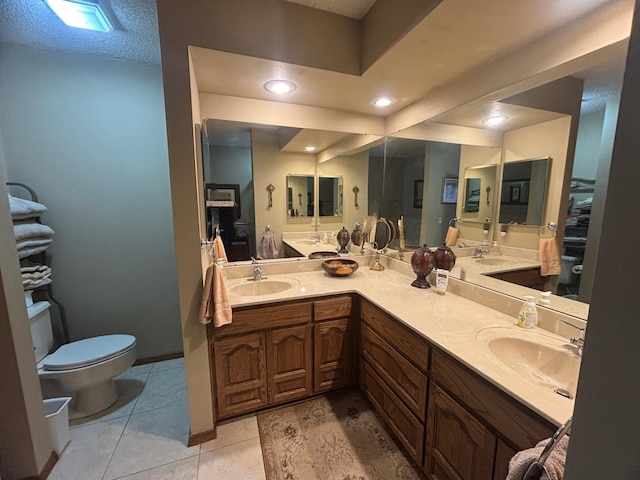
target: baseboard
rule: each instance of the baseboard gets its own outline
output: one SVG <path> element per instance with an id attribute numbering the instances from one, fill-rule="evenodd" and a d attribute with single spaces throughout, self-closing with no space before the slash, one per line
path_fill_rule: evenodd
<path id="1" fill-rule="evenodd" d="M 38 480 L 43 480 L 47 479 L 53 469 L 59 458 L 56 452 L 52 451 L 50 456 L 40 473 L 38 477 L 37 476 Z"/>
<path id="2" fill-rule="evenodd" d="M 188 444 L 187 446 L 190 447 L 207 441 L 216 439 L 217 437 L 216 426 L 212 429 L 207 431 L 189 435 Z"/>
<path id="3" fill-rule="evenodd" d="M 184 356 L 183 352 L 178 352 L 174 353 L 157 356 L 151 357 L 147 357 L 142 359 L 138 359 L 134 362 L 134 366 L 137 365 L 141 365 L 151 363 L 179 358 L 181 358 Z"/>

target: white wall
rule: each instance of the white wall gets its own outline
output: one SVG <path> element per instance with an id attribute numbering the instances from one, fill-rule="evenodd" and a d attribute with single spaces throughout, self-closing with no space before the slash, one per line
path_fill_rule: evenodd
<path id="1" fill-rule="evenodd" d="M 108 333 L 130 333 L 137 337 L 139 359 L 182 351 L 168 172 L 168 161 L 161 72 L 158 66 L 142 65 L 90 56 L 47 51 L 5 44 L 0 44 L 0 129 L 3 134 L 9 180 L 23 182 L 32 186 L 49 209 L 42 219 L 56 231 L 50 254 L 55 293 L 66 306 L 71 340 Z"/>

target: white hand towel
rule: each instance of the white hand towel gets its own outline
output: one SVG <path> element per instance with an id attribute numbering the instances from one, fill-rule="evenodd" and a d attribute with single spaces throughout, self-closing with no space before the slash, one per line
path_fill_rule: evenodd
<path id="1" fill-rule="evenodd" d="M 16 240 L 21 240 L 27 238 L 37 237 L 50 238 L 54 236 L 54 231 L 49 226 L 35 222 L 37 221 L 32 220 L 14 223 L 14 233 Z"/>
<path id="2" fill-rule="evenodd" d="M 274 234 L 263 234 L 261 241 L 259 243 L 257 251 L 257 259 L 273 259 L 278 258 L 279 254 Z"/>
<path id="3" fill-rule="evenodd" d="M 13 221 L 17 220 L 36 217 L 47 211 L 47 207 L 39 203 L 16 197 L 9 195 L 9 203 Z"/>

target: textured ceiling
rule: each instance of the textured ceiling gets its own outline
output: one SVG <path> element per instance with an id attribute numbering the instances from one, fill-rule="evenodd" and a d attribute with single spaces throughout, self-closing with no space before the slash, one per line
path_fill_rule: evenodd
<path id="1" fill-rule="evenodd" d="M 115 28 L 112 32 L 105 33 L 68 27 L 53 13 L 43 0 L 0 0 L 0 41 L 25 45 L 45 49 L 66 51 L 94 55 L 147 64 L 160 64 L 160 49 L 155 0 L 101 0 L 100 4 L 105 10 Z"/>
<path id="2" fill-rule="evenodd" d="M 359 20 L 362 19 L 369 10 L 376 2 L 376 0 L 285 0 L 290 2 L 330 12 Z"/>

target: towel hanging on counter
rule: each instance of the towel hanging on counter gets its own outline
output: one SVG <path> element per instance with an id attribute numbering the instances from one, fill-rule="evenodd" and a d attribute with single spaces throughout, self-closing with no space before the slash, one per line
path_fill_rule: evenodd
<path id="1" fill-rule="evenodd" d="M 205 275 L 205 283 L 203 288 L 200 311 L 199 320 L 201 324 L 208 324 L 213 321 L 215 327 L 219 327 L 228 324 L 232 323 L 232 311 L 228 300 L 228 296 L 223 275 L 220 267 L 214 263 L 207 268 Z"/>
<path id="2" fill-rule="evenodd" d="M 534 447 L 517 453 L 512 457 L 509 463 L 509 470 L 506 480 L 563 480 L 569 436 L 561 438 L 544 463 L 531 468 L 533 464 L 537 463 L 540 456 L 550 439 L 543 440 Z"/>
<path id="3" fill-rule="evenodd" d="M 540 274 L 541 276 L 560 275 L 561 271 L 561 261 L 555 235 L 554 237 L 547 238 L 539 238 L 539 252 L 541 267 Z"/>

